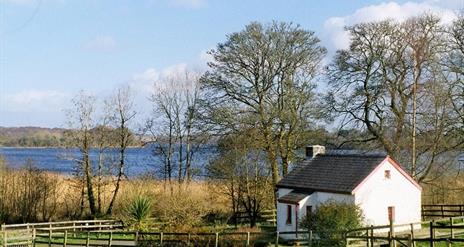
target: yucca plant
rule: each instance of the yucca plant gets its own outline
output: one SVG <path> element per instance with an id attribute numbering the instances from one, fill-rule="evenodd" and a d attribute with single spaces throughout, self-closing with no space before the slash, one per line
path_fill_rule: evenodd
<path id="1" fill-rule="evenodd" d="M 152 211 L 152 203 L 151 198 L 150 198 L 146 196 L 139 196 L 130 201 L 130 202 L 127 209 L 127 214 L 135 229 L 136 230 L 140 230 L 142 229 L 145 222 L 150 216 Z"/>

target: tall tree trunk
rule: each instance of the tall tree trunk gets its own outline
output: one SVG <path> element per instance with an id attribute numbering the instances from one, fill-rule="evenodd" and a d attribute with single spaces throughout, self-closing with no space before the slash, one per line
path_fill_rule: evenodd
<path id="1" fill-rule="evenodd" d="M 93 188 L 93 177 L 91 163 L 90 156 L 89 151 L 90 153 L 90 145 L 89 143 L 87 130 L 85 130 L 84 137 L 83 150 L 83 154 L 84 170 L 86 179 L 87 193 L 89 204 L 90 209 L 92 217 L 96 217 L 97 211 L 94 193 Z"/>

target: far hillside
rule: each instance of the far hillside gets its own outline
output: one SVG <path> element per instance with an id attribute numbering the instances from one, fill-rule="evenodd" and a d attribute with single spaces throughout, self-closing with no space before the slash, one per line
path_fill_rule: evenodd
<path id="1" fill-rule="evenodd" d="M 25 127 L 0 127 L 0 147 L 72 147 L 74 142 L 73 135 L 74 130 L 62 128 Z M 108 147 L 113 147 L 115 143 L 112 143 L 110 140 L 116 139 L 118 134 L 117 129 L 107 128 L 105 130 L 108 143 L 104 143 Z M 138 138 L 140 137 L 132 132 L 129 142 L 129 146 L 141 146 L 142 144 Z M 89 131 L 97 136 L 102 134 L 97 132 L 103 130 L 100 128 L 96 128 Z M 98 146 L 98 143 L 92 143 L 93 146 Z"/>
<path id="2" fill-rule="evenodd" d="M 7 147 L 54 147 L 63 146 L 65 142 L 64 133 L 66 129 L 58 128 L 53 128 L 31 127 L 0 127 L 0 146 Z"/>

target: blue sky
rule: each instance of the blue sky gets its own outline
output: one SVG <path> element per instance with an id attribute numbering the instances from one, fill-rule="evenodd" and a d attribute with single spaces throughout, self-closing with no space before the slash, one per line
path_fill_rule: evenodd
<path id="1" fill-rule="evenodd" d="M 462 9 L 464 0 L 390 1 L 357 1 L 339 0 L 335 1 L 285 0 L 248 1 L 180 0 L 0 0 L 0 126 L 29 126 L 64 127 L 64 108 L 68 107 L 69 100 L 80 88 L 98 95 L 106 95 L 118 85 L 130 84 L 140 98 L 137 102 L 142 112 L 148 88 L 161 77 L 187 69 L 204 70 L 208 57 L 205 52 L 225 40 L 228 33 L 239 31 L 251 21 L 269 22 L 273 20 L 295 22 L 307 29 L 315 31 L 330 52 L 346 46 L 348 38 L 342 26 L 364 21 L 370 21 L 385 18 L 403 19 L 427 10 L 441 15 L 445 22 L 453 19 L 457 10 Z"/>

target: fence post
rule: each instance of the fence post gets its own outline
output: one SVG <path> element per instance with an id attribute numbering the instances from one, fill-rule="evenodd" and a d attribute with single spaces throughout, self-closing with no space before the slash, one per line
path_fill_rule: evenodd
<path id="1" fill-rule="evenodd" d="M 5 247 L 8 245 L 7 234 L 6 228 L 3 232 L 3 246 Z"/>
<path id="2" fill-rule="evenodd" d="M 374 227 L 375 226 L 371 225 L 370 234 L 371 232 L 371 247 L 374 247 Z"/>
<path id="3" fill-rule="evenodd" d="M 415 247 L 414 237 L 415 239 L 414 230 L 414 224 L 411 223 L 410 226 L 410 233 L 412 241 L 412 243 L 411 247 Z"/>
<path id="4" fill-rule="evenodd" d="M 64 237 L 63 246 L 66 247 L 67 245 L 67 238 L 68 232 L 66 229 L 64 232 Z"/>
<path id="5" fill-rule="evenodd" d="M 310 228 L 308 235 L 309 233 L 308 240 L 308 247 L 311 247 L 312 246 L 313 236 L 312 231 Z"/>
<path id="6" fill-rule="evenodd" d="M 161 232 L 160 235 L 160 246 L 163 246 L 163 232 Z"/>
<path id="7" fill-rule="evenodd" d="M 443 219 L 444 217 L 444 205 L 441 205 L 440 207 L 441 209 L 441 213 Z"/>
<path id="8" fill-rule="evenodd" d="M 189 247 L 190 246 L 191 238 L 191 233 L 188 233 L 187 246 Z"/>
<path id="9" fill-rule="evenodd" d="M 434 220 L 430 221 L 430 247 L 434 247 L 434 228 L 433 230 L 434 224 Z"/>
<path id="10" fill-rule="evenodd" d="M 395 235 L 393 223 L 393 220 L 390 220 L 390 227 L 389 242 L 389 246 L 392 247 L 396 247 Z"/>
<path id="11" fill-rule="evenodd" d="M 50 247 L 51 246 L 52 238 L 52 232 L 51 227 L 48 232 L 49 233 L 48 236 L 48 246 Z"/>
<path id="12" fill-rule="evenodd" d="M 89 247 L 90 245 L 90 233 L 91 232 L 87 231 L 86 243 L 86 247 Z"/>
<path id="13" fill-rule="evenodd" d="M 450 230 L 450 234 L 451 238 L 454 238 L 453 222 L 453 219 L 454 218 L 450 217 L 450 228 L 451 226 Z"/>
<path id="14" fill-rule="evenodd" d="M 113 232 L 111 230 L 109 234 L 108 246 L 111 247 L 112 245 Z"/>
<path id="15" fill-rule="evenodd" d="M 408 235 L 408 247 L 412 247 L 413 243 L 412 237 L 409 233 Z"/>
<path id="16" fill-rule="evenodd" d="M 250 232 L 247 232 L 246 245 L 246 247 L 249 247 L 250 245 Z"/>
<path id="17" fill-rule="evenodd" d="M 276 247 L 278 247 L 279 243 L 279 233 L 280 232 L 276 231 L 275 246 Z"/>
<path id="18" fill-rule="evenodd" d="M 366 232 L 366 246 L 369 247 L 370 247 L 371 240 L 369 236 L 369 229 L 367 229 Z"/>
<path id="19" fill-rule="evenodd" d="M 37 229 L 33 228 L 32 237 L 32 246 L 35 247 L 36 235 L 36 230 Z"/>
<path id="20" fill-rule="evenodd" d="M 218 247 L 219 241 L 219 234 L 217 231 L 215 234 L 215 247 Z"/>

